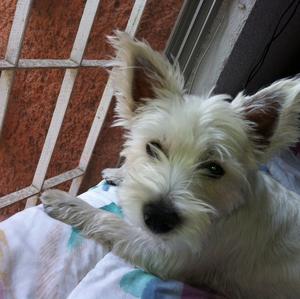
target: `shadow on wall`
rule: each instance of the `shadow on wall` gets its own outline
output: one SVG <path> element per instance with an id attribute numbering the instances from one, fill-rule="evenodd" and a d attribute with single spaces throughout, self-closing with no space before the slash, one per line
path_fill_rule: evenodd
<path id="1" fill-rule="evenodd" d="M 300 8 L 299 1 L 291 0 L 285 1 L 277 0 L 271 1 L 257 0 L 255 5 L 239 38 L 235 45 L 232 53 L 217 83 L 216 92 L 224 93 L 228 93 L 234 96 L 240 91 L 244 89 L 248 78 L 250 74 L 263 56 L 264 52 L 268 47 L 268 43 L 273 39 L 266 56 L 253 79 L 246 84 L 246 92 L 253 93 L 259 89 L 279 79 L 300 73 L 300 60 L 299 56 L 300 48 Z"/>

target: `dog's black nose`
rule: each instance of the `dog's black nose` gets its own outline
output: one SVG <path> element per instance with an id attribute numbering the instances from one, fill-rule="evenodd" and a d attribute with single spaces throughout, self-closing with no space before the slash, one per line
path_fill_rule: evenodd
<path id="1" fill-rule="evenodd" d="M 153 232 L 157 234 L 169 232 L 181 223 L 181 219 L 174 207 L 170 204 L 163 201 L 155 201 L 157 202 L 152 202 L 145 205 L 143 209 L 143 213 L 144 221 L 148 228 Z"/>

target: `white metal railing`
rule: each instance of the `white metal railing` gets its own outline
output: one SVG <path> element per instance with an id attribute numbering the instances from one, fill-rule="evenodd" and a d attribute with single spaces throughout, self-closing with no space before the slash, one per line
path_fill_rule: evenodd
<path id="1" fill-rule="evenodd" d="M 77 167 L 53 177 L 46 179 L 46 174 L 64 118 L 73 88 L 76 77 L 81 67 L 104 67 L 112 64 L 106 60 L 91 60 L 83 59 L 84 53 L 97 10 L 99 6 L 100 0 L 87 0 L 84 9 L 76 36 L 69 59 L 19 59 L 25 31 L 33 0 L 18 0 L 16 10 L 9 37 L 6 52 L 5 59 L 0 60 L 0 68 L 1 72 L 0 83 L 0 135 L 2 129 L 11 89 L 14 79 L 15 69 L 54 68 L 61 68 L 65 69 L 65 73 L 47 134 L 39 160 L 31 185 L 22 189 L 6 195 L 0 198 L 0 208 L 27 198 L 26 208 L 37 204 L 38 195 L 41 191 L 58 185 L 72 179 L 72 183 L 69 192 L 75 196 L 78 192 L 89 162 L 98 137 L 104 122 L 113 94 L 111 86 L 111 77 L 109 77 L 84 147 L 82 153 L 79 163 Z M 140 22 L 147 0 L 136 0 L 133 7 L 127 24 L 126 31 L 132 36 L 134 36 Z"/>
<path id="2" fill-rule="evenodd" d="M 217 33 L 221 26 L 222 14 L 218 15 L 218 13 L 222 5 L 227 5 L 231 1 L 215 0 L 205 0 L 193 1 L 185 0 L 181 13 L 178 17 L 177 22 L 170 37 L 166 50 L 166 54 L 170 59 L 178 62 L 180 66 L 186 81 L 186 90 L 190 91 L 194 79 L 194 75 L 208 51 L 216 33 Z"/>

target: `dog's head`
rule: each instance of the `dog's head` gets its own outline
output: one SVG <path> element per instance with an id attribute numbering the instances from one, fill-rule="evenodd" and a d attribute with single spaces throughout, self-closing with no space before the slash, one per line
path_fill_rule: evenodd
<path id="1" fill-rule="evenodd" d="M 228 95 L 216 95 L 192 96 L 185 93 L 183 78 L 177 66 L 172 66 L 165 57 L 154 51 L 145 43 L 134 40 L 124 33 L 117 32 L 116 36 L 110 40 L 117 50 L 117 60 L 120 65 L 113 73 L 117 100 L 116 112 L 118 117 L 116 124 L 121 125 L 126 129 L 126 141 L 121 155 L 126 156 L 124 180 L 120 187 L 122 206 L 125 214 L 132 222 L 165 239 L 184 238 L 193 242 L 195 236 L 205 232 L 210 223 L 217 217 L 230 213 L 249 198 L 251 176 L 256 173 L 259 164 L 276 151 L 293 143 L 298 137 L 298 114 L 300 110 L 300 79 L 290 79 L 279 81 L 251 96 L 240 94 L 232 101 Z"/>

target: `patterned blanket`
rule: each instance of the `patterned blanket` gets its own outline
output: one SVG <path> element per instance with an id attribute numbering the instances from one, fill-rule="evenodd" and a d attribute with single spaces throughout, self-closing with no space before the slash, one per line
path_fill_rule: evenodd
<path id="1" fill-rule="evenodd" d="M 220 297 L 206 290 L 198 290 L 177 281 L 164 281 L 129 264 L 111 253 L 107 252 L 104 247 L 91 240 L 83 238 L 77 230 L 53 219 L 44 213 L 42 205 L 22 211 L 0 224 L 0 299 L 108 299 L 116 299 L 120 298 L 133 299 L 139 298 L 146 299 L 158 298 L 163 299 L 215 299 Z M 79 197 L 96 207 L 115 213 L 121 213 L 118 203 L 118 199 L 115 187 L 109 185 L 103 181 Z"/>
<path id="2" fill-rule="evenodd" d="M 88 240 L 82 237 L 76 229 L 48 217 L 44 212 L 42 206 L 37 206 L 23 211 L 0 223 L 0 299 L 117 299 L 121 298 L 132 299 L 138 298 L 147 299 L 221 299 L 222 297 L 205 290 L 196 289 L 177 281 L 163 281 L 156 277 L 130 265 L 107 251 L 103 247 L 92 240 Z M 300 165 L 299 152 L 285 151 L 261 168 L 288 188 L 300 194 Z M 121 213 L 118 202 L 116 187 L 109 186 L 104 181 L 80 196 L 84 200 L 94 206 L 117 214 Z"/>

